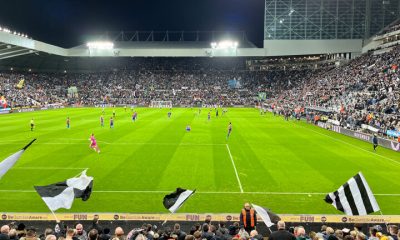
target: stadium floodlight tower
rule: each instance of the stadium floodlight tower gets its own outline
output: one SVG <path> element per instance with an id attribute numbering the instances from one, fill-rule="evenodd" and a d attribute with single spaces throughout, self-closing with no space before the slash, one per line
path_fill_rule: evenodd
<path id="1" fill-rule="evenodd" d="M 237 49 L 239 45 L 240 44 L 236 41 L 232 40 L 222 40 L 218 42 L 211 42 L 211 56 L 225 55 L 226 56 L 236 56 L 237 54 Z"/>
<path id="2" fill-rule="evenodd" d="M 113 54 L 114 44 L 113 42 L 107 41 L 93 41 L 91 42 L 87 42 L 86 46 L 88 47 L 90 57 L 91 56 L 95 56 L 108 55 L 107 53 L 111 54 L 109 55 Z"/>

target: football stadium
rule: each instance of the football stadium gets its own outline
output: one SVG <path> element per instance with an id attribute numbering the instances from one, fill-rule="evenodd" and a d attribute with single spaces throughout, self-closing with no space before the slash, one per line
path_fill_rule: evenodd
<path id="1" fill-rule="evenodd" d="M 202 240 L 294 239 L 301 240 L 397 240 L 400 235 L 400 79 L 400 0 L 295 0 L 221 1 L 222 10 L 214 10 L 211 1 L 200 3 L 148 1 L 155 13 L 165 12 L 168 18 L 154 17 L 165 29 L 115 31 L 120 26 L 98 21 L 103 17 L 113 23 L 134 21 L 121 9 L 135 7 L 135 14 L 152 13 L 143 3 L 90 4 L 61 1 L 48 2 L 37 0 L 32 9 L 44 7 L 37 25 L 32 25 L 30 13 L 20 22 L 0 12 L 0 60 L 0 239 L 145 240 L 149 239 Z M 235 28 L 196 30 L 200 22 L 188 19 L 191 14 L 202 19 L 214 19 L 210 26 L 223 26 L 221 18 L 231 24 L 240 24 L 240 19 L 249 19 L 263 27 L 263 33 L 251 24 L 239 30 Z M 61 24 L 87 24 L 89 18 L 108 31 L 74 31 L 62 36 L 54 28 L 54 18 Z M 137 28 L 152 26 L 150 17 L 143 15 Z M 210 12 L 202 15 L 201 10 L 210 8 Z M 85 14 L 88 8 L 98 14 Z M 182 30 L 166 29 L 182 26 Z"/>

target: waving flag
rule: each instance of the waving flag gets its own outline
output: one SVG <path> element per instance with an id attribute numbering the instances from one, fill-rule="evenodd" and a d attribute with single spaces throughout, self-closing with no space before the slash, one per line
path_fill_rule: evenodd
<path id="1" fill-rule="evenodd" d="M 36 186 L 34 187 L 43 200 L 51 211 L 55 211 L 60 208 L 70 209 L 72 205 L 75 198 L 80 198 L 84 201 L 88 200 L 91 194 L 93 185 L 93 177 L 87 176 L 86 170 L 81 173 L 79 177 L 70 178 L 62 182 L 52 184 L 45 186 Z"/>
<path id="2" fill-rule="evenodd" d="M 0 164 L 0 180 L 4 174 L 5 175 L 8 170 L 14 165 L 24 152 L 36 139 L 33 139 L 32 141 L 19 151 L 10 156 L 3 160 Z"/>
<path id="3" fill-rule="evenodd" d="M 165 208 L 169 210 L 171 213 L 175 213 L 183 204 L 186 200 L 194 194 L 196 190 L 188 190 L 180 188 L 177 188 L 175 192 L 172 193 L 165 196 L 163 200 L 163 204 Z"/>
<path id="4" fill-rule="evenodd" d="M 360 172 L 349 180 L 336 191 L 326 195 L 325 200 L 326 202 L 331 204 L 337 209 L 343 212 L 348 215 L 366 215 L 380 210 L 377 202 L 369 186 L 361 172 Z"/>
<path id="5" fill-rule="evenodd" d="M 270 211 L 269 210 L 254 204 L 252 204 L 253 207 L 258 214 L 262 219 L 268 228 L 274 225 L 279 221 L 282 219 L 276 214 Z"/>

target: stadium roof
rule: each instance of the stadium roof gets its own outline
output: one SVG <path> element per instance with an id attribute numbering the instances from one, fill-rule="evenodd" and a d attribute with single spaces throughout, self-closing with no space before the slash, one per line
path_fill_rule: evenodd
<path id="1" fill-rule="evenodd" d="M 167 48 L 171 49 L 172 48 L 183 49 L 210 48 L 210 42 L 202 41 L 127 41 L 123 42 L 114 42 L 114 48 L 121 49 L 160 49 Z M 257 48 L 254 44 L 248 41 L 239 43 L 241 48 Z M 72 48 L 70 49 L 87 49 L 87 45 L 80 45 Z"/>
<path id="2" fill-rule="evenodd" d="M 244 56 L 263 55 L 262 49 L 258 49 L 254 44 L 247 40 L 244 34 L 242 38 L 232 38 L 240 44 L 236 47 L 227 49 L 213 49 L 211 46 L 211 41 L 198 40 L 187 41 L 183 40 L 183 32 L 179 41 L 167 32 L 166 35 L 167 40 L 154 40 L 153 32 L 147 35 L 147 38 L 152 40 L 140 41 L 138 36 L 132 35 L 130 40 L 118 37 L 113 42 L 113 47 L 109 49 L 89 49 L 86 44 L 67 49 L 24 37 L 10 32 L 0 31 L 0 59 L 4 59 L 28 54 L 39 53 L 44 53 L 66 57 L 157 57 L 168 57 L 172 56 L 183 57 L 232 56 Z M 250 51 L 242 49 L 251 49 Z"/>

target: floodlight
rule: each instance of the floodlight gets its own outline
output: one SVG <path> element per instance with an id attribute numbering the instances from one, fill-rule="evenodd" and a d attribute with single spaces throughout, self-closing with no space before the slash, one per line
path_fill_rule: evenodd
<path id="1" fill-rule="evenodd" d="M 114 48 L 114 44 L 113 42 L 103 41 L 95 41 L 93 42 L 89 42 L 86 44 L 89 49 L 112 49 Z"/>
<path id="2" fill-rule="evenodd" d="M 236 49 L 238 47 L 239 43 L 237 41 L 225 40 L 224 40 L 217 43 L 218 42 L 213 42 L 211 43 L 211 47 L 215 49 Z"/>

